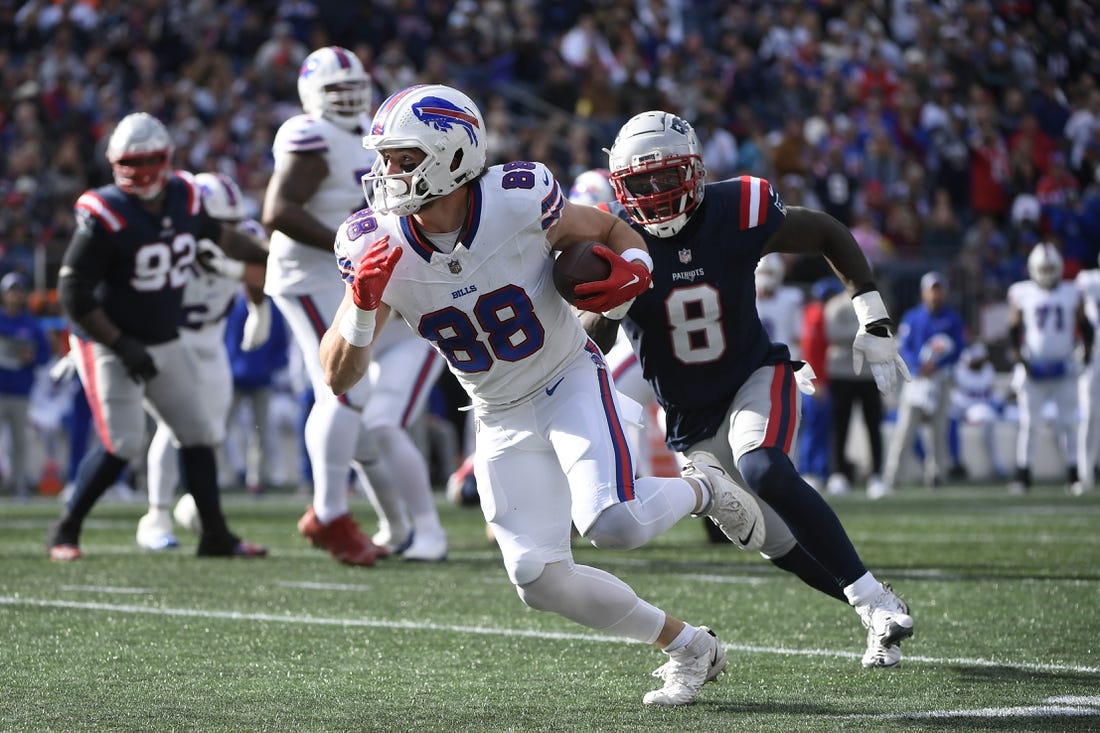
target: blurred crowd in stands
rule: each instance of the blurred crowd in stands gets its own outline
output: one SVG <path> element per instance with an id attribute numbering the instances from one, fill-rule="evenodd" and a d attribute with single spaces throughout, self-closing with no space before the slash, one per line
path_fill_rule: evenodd
<path id="1" fill-rule="evenodd" d="M 586 169 L 606 167 L 606 148 L 625 119 L 644 109 L 664 108 L 695 123 L 712 180 L 748 172 L 771 180 L 787 203 L 820 207 L 854 229 L 896 314 L 919 301 L 919 276 L 933 268 L 943 271 L 970 334 L 996 343 L 1007 286 L 1026 277 L 1025 257 L 1037 240 L 1054 241 L 1064 254 L 1067 278 L 1096 265 L 1100 246 L 1100 51 L 1096 6 L 1082 0 L 802 0 L 375 0 L 366 3 L 335 0 L 0 0 L 0 274 L 21 270 L 33 285 L 31 310 L 56 317 L 55 274 L 73 227 L 72 203 L 83 190 L 111 181 L 103 146 L 115 122 L 130 111 L 145 110 L 164 120 L 176 141 L 176 166 L 195 172 L 223 171 L 240 182 L 256 214 L 271 170 L 271 141 L 279 124 L 299 109 L 296 86 L 299 64 L 312 49 L 334 43 L 355 50 L 374 79 L 376 103 L 397 89 L 418 82 L 445 82 L 469 92 L 486 112 L 491 163 L 520 159 L 546 161 L 564 184 Z M 787 282 L 807 287 L 823 275 L 820 259 L 789 266 Z"/>

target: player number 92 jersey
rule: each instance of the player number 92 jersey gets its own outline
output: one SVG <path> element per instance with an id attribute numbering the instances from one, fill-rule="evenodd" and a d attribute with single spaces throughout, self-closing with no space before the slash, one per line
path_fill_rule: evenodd
<path id="1" fill-rule="evenodd" d="M 345 282 L 353 280 L 354 268 L 373 242 L 389 234 L 390 246 L 405 249 L 381 299 L 404 318 L 413 330 L 434 345 L 477 406 L 508 405 L 530 397 L 577 355 L 587 339 L 578 319 L 553 287 L 550 275 L 552 260 L 546 233 L 560 215 L 564 200 L 560 186 L 542 163 L 515 162 L 491 167 L 480 179 L 469 186 L 468 212 L 452 253 L 440 252 L 410 216 L 382 215 L 365 208 L 348 218 L 339 228 L 334 251 Z"/>

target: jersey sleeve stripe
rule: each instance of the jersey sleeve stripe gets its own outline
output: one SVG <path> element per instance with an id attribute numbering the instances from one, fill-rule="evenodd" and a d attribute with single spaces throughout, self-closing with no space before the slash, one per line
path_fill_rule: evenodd
<path id="1" fill-rule="evenodd" d="M 188 192 L 188 212 L 192 215 L 198 214 L 201 209 L 201 191 L 193 176 L 188 173 L 181 171 L 177 171 L 177 176 L 186 184 Z"/>
<path id="2" fill-rule="evenodd" d="M 543 212 L 541 222 L 542 229 L 545 230 L 552 226 L 560 216 L 564 201 L 559 184 L 555 181 L 554 185 L 550 193 L 542 202 L 542 206 Z"/>
<path id="3" fill-rule="evenodd" d="M 305 151 L 312 152 L 327 152 L 329 148 L 323 137 L 319 135 L 310 135 L 308 136 L 293 138 L 286 143 L 285 150 L 295 152 L 301 152 Z"/>
<path id="4" fill-rule="evenodd" d="M 770 190 L 766 181 L 754 176 L 741 176 L 740 181 L 741 186 L 740 205 L 740 230 L 749 229 L 765 224 L 767 216 L 767 207 L 769 203 Z"/>
<path id="5" fill-rule="evenodd" d="M 87 212 L 95 218 L 110 232 L 118 232 L 127 225 L 125 219 L 110 209 L 105 200 L 97 194 L 89 191 L 79 197 L 75 205 L 76 209 Z"/>
<path id="6" fill-rule="evenodd" d="M 614 389 L 608 378 L 608 370 L 605 368 L 597 370 L 602 403 L 607 427 L 611 435 L 615 454 L 616 482 L 617 495 L 620 501 L 629 501 L 635 498 L 634 471 L 627 437 L 619 417 L 613 396 Z M 603 363 L 603 354 L 590 339 L 585 345 L 585 349 L 592 357 Z"/>

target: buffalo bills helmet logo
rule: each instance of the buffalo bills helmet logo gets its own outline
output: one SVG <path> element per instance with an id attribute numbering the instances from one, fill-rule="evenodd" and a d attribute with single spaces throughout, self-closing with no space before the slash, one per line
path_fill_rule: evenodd
<path id="1" fill-rule="evenodd" d="M 472 144 L 477 144 L 477 137 L 475 131 L 479 124 L 476 116 L 445 99 L 437 96 L 426 96 L 412 106 L 412 111 L 421 122 L 441 132 L 448 132 L 456 125 L 462 127 L 466 132 Z"/>

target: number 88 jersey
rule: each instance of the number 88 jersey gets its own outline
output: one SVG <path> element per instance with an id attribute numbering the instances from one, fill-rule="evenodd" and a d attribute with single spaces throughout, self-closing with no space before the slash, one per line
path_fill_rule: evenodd
<path id="1" fill-rule="evenodd" d="M 543 164 L 520 162 L 494 166 L 468 187 L 468 213 L 452 250 L 445 236 L 424 233 L 411 216 L 382 215 L 366 209 L 350 216 L 338 229 L 335 251 L 344 281 L 351 282 L 355 266 L 373 242 L 388 234 L 391 246 L 405 249 L 381 299 L 404 318 L 414 332 L 433 343 L 477 406 L 506 405 L 520 401 L 541 390 L 549 379 L 577 356 L 587 338 L 577 318 L 552 285 L 550 247 L 545 234 L 561 213 L 564 199 L 559 185 Z"/>

